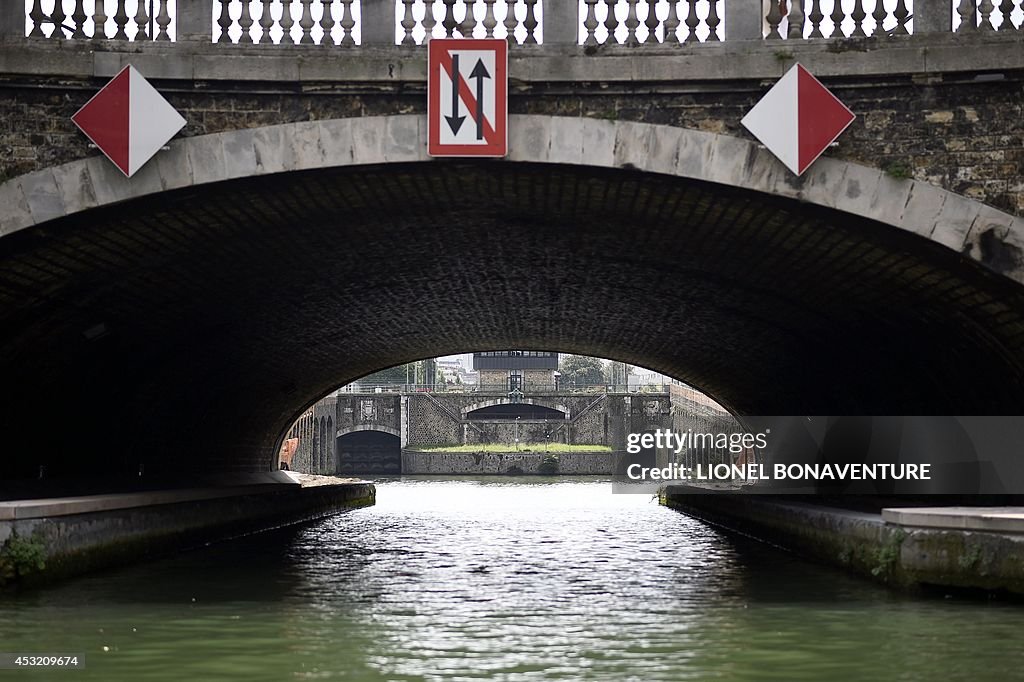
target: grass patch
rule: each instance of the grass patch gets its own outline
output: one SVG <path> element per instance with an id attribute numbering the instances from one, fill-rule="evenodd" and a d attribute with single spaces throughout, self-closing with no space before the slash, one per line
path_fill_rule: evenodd
<path id="1" fill-rule="evenodd" d="M 409 447 L 406 449 L 426 452 L 455 453 L 488 452 L 516 452 L 515 444 L 495 443 L 484 444 L 450 445 Z M 611 446 L 599 445 L 552 443 L 548 444 L 542 443 L 521 443 L 518 452 L 540 452 L 559 453 L 582 452 L 611 452 Z"/>

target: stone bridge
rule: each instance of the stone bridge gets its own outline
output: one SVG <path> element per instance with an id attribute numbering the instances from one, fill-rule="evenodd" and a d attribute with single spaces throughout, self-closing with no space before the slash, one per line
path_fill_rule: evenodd
<path id="1" fill-rule="evenodd" d="M 676 419 L 672 401 L 682 401 L 683 397 L 670 397 L 670 393 L 554 393 L 524 397 L 513 402 L 505 393 L 488 392 L 450 393 L 416 392 L 414 393 L 341 393 L 324 398 L 311 407 L 290 428 L 286 437 L 297 439 L 291 468 L 310 473 L 400 473 L 400 449 L 490 443 L 536 443 L 547 442 L 607 446 L 619 451 L 626 449 L 625 434 L 671 427 Z M 515 407 L 524 414 L 518 419 L 490 414 L 494 407 Z M 327 437 L 337 438 L 336 444 L 322 439 L 333 423 L 338 429 Z M 689 414 L 692 405 L 684 403 L 681 407 Z"/>
<path id="2" fill-rule="evenodd" d="M 775 2 L 673 2 L 651 15 L 646 2 L 626 0 L 610 20 L 604 3 L 523 2 L 519 12 L 493 21 L 495 2 L 479 2 L 471 19 L 460 2 L 436 2 L 429 18 L 415 2 L 351 1 L 232 4 L 178 0 L 176 13 L 127 15 L 120 0 L 111 16 L 95 16 L 95 3 L 77 2 L 72 13 L 4 3 L 0 18 L 0 362 L 6 387 L 0 406 L 11 477 L 162 474 L 198 457 L 209 471 L 273 469 L 285 429 L 326 391 L 385 366 L 455 352 L 527 346 L 603 356 L 657 369 L 700 387 L 734 412 L 770 414 L 1007 414 L 1024 404 L 1024 42 L 1017 3 L 925 2 L 878 5 L 858 1 L 847 15 L 811 0 L 784 18 Z M 510 30 L 510 156 L 502 161 L 432 160 L 425 155 L 425 34 L 500 34 Z M 837 145 L 798 180 L 741 129 L 739 119 L 796 60 L 814 72 L 859 115 Z M 73 128 L 69 117 L 127 62 L 149 77 L 189 122 L 181 137 L 128 181 Z M 56 421 L 45 408 L 56 395 L 75 408 Z"/>

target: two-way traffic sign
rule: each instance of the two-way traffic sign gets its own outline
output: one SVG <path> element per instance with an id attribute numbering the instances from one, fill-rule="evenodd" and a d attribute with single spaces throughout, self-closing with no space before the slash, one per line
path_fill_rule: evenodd
<path id="1" fill-rule="evenodd" d="M 433 39 L 428 42 L 428 154 L 432 156 L 474 156 L 503 157 L 507 152 L 507 41 L 498 39 Z"/>

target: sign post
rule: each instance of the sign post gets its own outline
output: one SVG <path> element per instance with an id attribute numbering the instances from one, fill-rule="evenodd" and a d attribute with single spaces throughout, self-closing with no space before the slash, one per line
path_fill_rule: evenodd
<path id="1" fill-rule="evenodd" d="M 504 157 L 507 153 L 507 41 L 498 39 L 433 39 L 428 42 L 428 154 L 437 157 Z"/>

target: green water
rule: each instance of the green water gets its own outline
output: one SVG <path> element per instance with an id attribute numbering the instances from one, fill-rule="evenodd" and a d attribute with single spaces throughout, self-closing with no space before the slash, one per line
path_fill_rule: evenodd
<path id="1" fill-rule="evenodd" d="M 726 535 L 638 495 L 612 495 L 606 481 L 478 480 L 381 482 L 376 507 L 351 511 L 311 524 L 260 534 L 153 562 L 81 578 L 47 590 L 0 596 L 0 651 L 83 653 L 86 669 L 70 671 L 0 671 L 0 679 L 35 680 L 579 680 L 1024 680 L 1024 607 L 956 599 L 906 597 L 749 540 Z"/>

